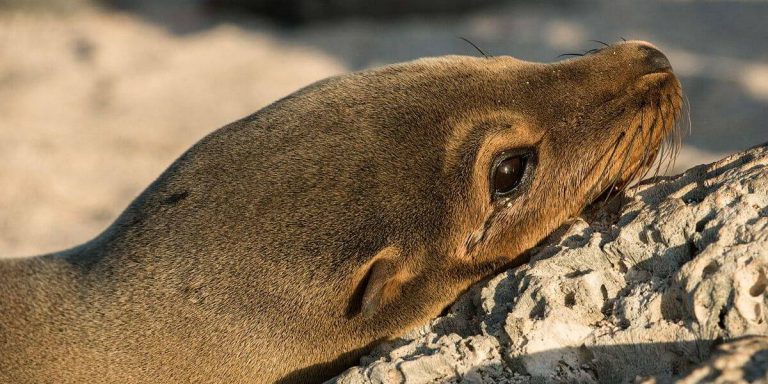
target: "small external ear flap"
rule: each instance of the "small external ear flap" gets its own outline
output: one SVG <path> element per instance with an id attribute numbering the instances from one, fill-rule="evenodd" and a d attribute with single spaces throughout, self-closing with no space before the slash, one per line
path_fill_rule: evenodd
<path id="1" fill-rule="evenodd" d="M 360 314 L 364 316 L 370 316 L 378 312 L 381 308 L 397 299 L 401 293 L 401 289 L 404 283 L 412 277 L 407 269 L 403 267 L 401 250 L 395 246 L 389 246 L 382 249 L 364 266 L 357 272 L 351 299 L 346 310 L 346 315 L 350 317 Z"/>
<path id="2" fill-rule="evenodd" d="M 402 282 L 399 278 L 397 269 L 395 264 L 392 260 L 386 259 L 381 259 L 374 262 L 369 271 L 365 289 L 361 303 L 361 312 L 363 316 L 370 316 L 377 312 L 380 308 L 394 300 L 400 293 L 400 289 Z"/>

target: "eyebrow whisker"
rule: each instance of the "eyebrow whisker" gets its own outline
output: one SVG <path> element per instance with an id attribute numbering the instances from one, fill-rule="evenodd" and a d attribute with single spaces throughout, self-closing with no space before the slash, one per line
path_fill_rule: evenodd
<path id="1" fill-rule="evenodd" d="M 582 53 L 564 53 L 559 55 L 555 58 L 557 59 L 561 57 L 568 56 L 584 56 L 584 54 Z"/>
<path id="2" fill-rule="evenodd" d="M 458 38 L 464 41 L 469 44 L 473 47 L 482 55 L 487 59 L 491 57 L 493 57 L 487 54 L 475 44 L 471 41 L 468 39 L 464 37 L 458 36 Z"/>

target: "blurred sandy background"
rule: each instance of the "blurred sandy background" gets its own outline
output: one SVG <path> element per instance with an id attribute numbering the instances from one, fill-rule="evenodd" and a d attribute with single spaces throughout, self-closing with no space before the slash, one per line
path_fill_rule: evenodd
<path id="1" fill-rule="evenodd" d="M 90 239 L 106 227 L 132 199 L 189 146 L 214 129 L 254 111 L 310 82 L 339 73 L 426 56 L 477 53 L 457 36 L 465 36 L 493 55 L 511 55 L 532 61 L 554 61 L 557 55 L 597 47 L 590 39 L 616 41 L 621 38 L 650 40 L 668 54 L 690 100 L 693 135 L 686 138 L 677 171 L 768 140 L 768 3 L 721 1 L 583 1 L 503 2 L 450 13 L 378 17 L 372 15 L 340 17 L 309 22 L 291 22 L 193 0 L 120 1 L 94 4 L 81 0 L 0 0 L 0 257 L 30 255 L 63 249 Z"/>

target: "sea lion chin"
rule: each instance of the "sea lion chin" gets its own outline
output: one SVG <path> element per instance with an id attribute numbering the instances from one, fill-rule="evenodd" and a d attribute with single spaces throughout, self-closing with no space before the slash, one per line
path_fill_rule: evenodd
<path id="1" fill-rule="evenodd" d="M 508 57 L 483 58 L 452 56 L 423 59 L 335 77 L 315 83 L 245 118 L 212 133 L 187 151 L 138 197 L 105 232 L 86 244 L 55 254 L 0 262 L 0 383 L 149 382 L 318 382 L 341 371 L 375 345 L 435 316 L 471 284 L 520 260 L 521 255 L 606 190 L 635 181 L 660 157 L 663 140 L 673 136 L 681 104 L 681 87 L 665 56 L 648 42 L 629 41 L 610 45 L 582 57 L 548 64 L 527 62 Z"/>

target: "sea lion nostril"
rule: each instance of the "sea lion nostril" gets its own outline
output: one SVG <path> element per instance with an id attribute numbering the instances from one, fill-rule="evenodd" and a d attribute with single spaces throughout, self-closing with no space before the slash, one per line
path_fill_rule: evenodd
<path id="1" fill-rule="evenodd" d="M 667 57 L 662 53 L 657 50 L 655 55 L 648 57 L 652 68 L 660 71 L 663 70 L 667 70 L 671 69 L 671 65 Z"/>
<path id="2" fill-rule="evenodd" d="M 650 46 L 642 46 L 638 48 L 645 54 L 645 61 L 652 72 L 663 71 L 671 69 L 671 65 L 668 59 L 662 52 L 655 48 Z"/>

